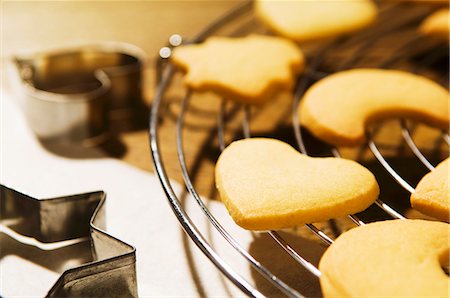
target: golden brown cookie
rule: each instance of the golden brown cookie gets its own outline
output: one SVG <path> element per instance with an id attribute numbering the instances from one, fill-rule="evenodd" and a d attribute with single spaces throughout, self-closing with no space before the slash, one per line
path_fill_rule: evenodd
<path id="1" fill-rule="evenodd" d="M 449 182 L 450 178 L 449 165 L 450 159 L 448 158 L 442 162 L 432 171 L 423 177 L 416 187 L 415 191 L 411 196 L 411 203 L 412 207 L 424 214 L 434 217 L 440 220 L 449 222 L 450 218 L 450 195 Z"/>
<path id="2" fill-rule="evenodd" d="M 269 99 L 279 91 L 292 89 L 296 74 L 303 70 L 304 58 L 302 52 L 294 43 L 284 38 L 259 35 L 252 35 L 242 38 L 218 37 L 211 37 L 203 43 L 183 46 L 173 49 L 172 62 L 187 72 L 184 80 L 188 87 L 196 91 L 212 91 L 224 97 L 243 103 L 259 104 Z"/>
<path id="3" fill-rule="evenodd" d="M 313 1 L 309 0 L 288 1 L 284 0 L 257 0 L 255 3 L 255 11 L 258 18 L 270 28 L 279 34 L 297 41 L 302 41 L 334 36 L 355 31 L 368 25 L 375 20 L 377 13 L 377 9 L 371 0 L 358 0 L 348 1 L 336 0 L 332 1 L 317 0 Z"/>
<path id="4" fill-rule="evenodd" d="M 274 139 L 258 138 L 252 138 L 233 142 L 223 151 L 217 162 L 215 172 L 217 189 L 223 202 L 235 222 L 243 228 L 253 230 L 270 230 L 293 227 L 300 224 L 317 222 L 362 211 L 375 201 L 379 193 L 378 185 L 372 173 L 354 161 L 334 158 L 312 158 L 300 153 L 286 143 Z"/>
<path id="5" fill-rule="evenodd" d="M 339 236 L 333 244 L 327 249 L 319 263 L 319 269 L 322 273 L 320 283 L 324 297 L 448 297 L 450 286 L 449 278 L 441 267 L 448 259 L 450 239 L 450 232 L 448 223 L 419 220 L 391 220 L 372 223 L 355 228 Z"/>
<path id="6" fill-rule="evenodd" d="M 424 77 L 397 70 L 365 69 L 353 69 L 332 74 L 316 83 L 305 93 L 299 107 L 300 122 L 316 137 L 328 143 L 339 146 L 351 146 L 363 144 L 365 137 L 365 127 L 372 122 L 383 118 L 394 117 L 400 117 L 409 118 L 444 130 L 449 128 L 449 92 L 438 84 Z"/>
<path id="7" fill-rule="evenodd" d="M 429 16 L 424 20 L 420 26 L 419 31 L 425 35 L 430 36 L 434 36 L 445 40 L 449 40 L 449 24 L 450 20 L 449 9 L 442 9 L 437 11 Z"/>

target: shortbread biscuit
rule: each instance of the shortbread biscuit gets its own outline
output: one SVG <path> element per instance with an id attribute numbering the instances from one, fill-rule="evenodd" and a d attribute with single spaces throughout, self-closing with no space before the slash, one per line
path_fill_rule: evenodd
<path id="1" fill-rule="evenodd" d="M 177 47 L 173 52 L 172 62 L 187 72 L 184 80 L 188 87 L 196 91 L 213 91 L 224 97 L 243 103 L 257 104 L 266 101 L 282 90 L 291 90 L 296 76 L 303 69 L 304 57 L 300 49 L 292 42 L 284 38 L 259 35 L 251 35 L 243 38 L 217 37 L 212 37 L 202 44 L 195 44 Z"/>
<path id="2" fill-rule="evenodd" d="M 449 24 L 450 20 L 449 9 L 441 9 L 432 14 L 425 19 L 420 26 L 419 31 L 425 35 L 429 36 L 433 36 L 447 40 L 449 39 Z"/>
<path id="3" fill-rule="evenodd" d="M 416 187 L 415 191 L 411 196 L 411 204 L 413 208 L 425 214 L 447 222 L 450 220 L 450 195 L 449 182 L 450 178 L 449 165 L 450 159 L 448 158 L 442 162 L 432 171 L 423 177 Z"/>
<path id="4" fill-rule="evenodd" d="M 299 112 L 300 122 L 316 137 L 330 144 L 340 146 L 351 146 L 363 144 L 365 138 L 365 127 L 376 120 L 389 117 L 396 117 L 409 118 L 445 130 L 449 128 L 449 92 L 438 84 L 424 77 L 397 70 L 365 69 L 354 69 L 333 74 L 315 83 L 305 94 L 299 106 Z"/>
<path id="5" fill-rule="evenodd" d="M 354 0 L 350 1 L 334 0 L 299 0 L 295 1 L 277 0 L 257 0 L 255 3 L 255 10 L 257 17 L 263 21 L 267 26 L 279 34 L 297 41 L 302 41 L 334 36 L 355 31 L 364 27 L 370 24 L 375 20 L 377 13 L 377 9 L 371 0 Z"/>
<path id="6" fill-rule="evenodd" d="M 449 278 L 440 266 L 448 262 L 450 228 L 447 223 L 419 220 L 389 220 L 369 224 L 354 228 L 339 236 L 333 244 L 327 249 L 319 263 L 319 269 L 322 273 L 320 283 L 324 297 L 448 297 L 450 286 Z"/>
<path id="7" fill-rule="evenodd" d="M 272 230 L 293 227 L 300 224 L 317 222 L 358 212 L 364 210 L 375 201 L 379 193 L 379 188 L 375 178 L 370 171 L 353 161 L 334 158 L 314 158 L 301 154 L 288 144 L 274 139 L 258 138 L 252 138 L 233 142 L 223 151 L 217 162 L 215 171 L 216 185 L 222 200 L 234 221 L 243 228 L 251 230 Z"/>

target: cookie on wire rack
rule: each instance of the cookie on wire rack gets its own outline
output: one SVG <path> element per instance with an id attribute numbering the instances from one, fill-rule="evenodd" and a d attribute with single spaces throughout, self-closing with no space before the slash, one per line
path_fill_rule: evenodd
<path id="1" fill-rule="evenodd" d="M 449 126 L 449 92 L 443 87 L 433 81 L 421 76 L 398 70 L 366 69 L 353 69 L 335 73 L 319 81 L 309 88 L 302 99 L 298 110 L 301 124 L 305 126 L 312 134 L 323 141 L 336 146 L 354 146 L 363 144 L 365 140 L 365 129 L 367 125 L 380 119 L 392 117 L 409 118 L 446 131 Z"/>
<path id="2" fill-rule="evenodd" d="M 377 13 L 377 9 L 374 3 L 369 0 L 354 0 L 350 1 L 334 0 L 299 0 L 295 1 L 277 0 L 257 0 L 255 3 L 255 12 L 257 17 L 268 27 L 279 34 L 299 42 L 337 36 L 343 34 L 353 32 L 363 28 L 369 25 L 376 19 Z"/>
<path id="3" fill-rule="evenodd" d="M 448 276 L 441 267 L 448 265 L 448 261 L 450 229 L 448 223 L 420 220 L 389 220 L 376 222 L 356 227 L 340 235 L 330 247 L 326 250 L 319 263 L 319 268 L 321 272 L 320 283 L 324 297 L 448 297 L 450 284 Z"/>
<path id="4" fill-rule="evenodd" d="M 418 30 L 423 34 L 427 36 L 436 37 L 443 40 L 448 41 L 450 32 L 449 24 L 450 20 L 449 21 L 450 15 L 448 7 L 447 9 L 441 9 L 435 12 L 426 18 L 421 24 Z"/>
<path id="5" fill-rule="evenodd" d="M 224 98 L 247 104 L 261 104 L 268 100 L 281 91 L 292 89 L 296 76 L 304 69 L 304 56 L 299 47 L 288 39 L 254 34 L 249 36 L 236 38 L 228 37 L 211 37 L 201 44 L 193 44 L 180 46 L 174 49 L 171 61 L 186 72 L 184 79 L 185 84 L 194 91 L 212 91 Z"/>
<path id="6" fill-rule="evenodd" d="M 411 196 L 411 203 L 412 207 L 422 213 L 433 217 L 443 221 L 450 222 L 450 191 L 449 186 L 450 182 L 449 169 L 450 158 L 448 158 L 442 162 L 432 171 L 423 177 L 417 186 L 415 191 Z"/>
<path id="7" fill-rule="evenodd" d="M 303 224 L 323 221 L 363 211 L 377 199 L 379 192 L 378 184 L 373 174 L 363 166 L 351 160 L 332 158 L 314 158 L 301 154 L 288 144 L 274 139 L 262 138 L 249 138 L 231 143 L 222 153 L 217 162 L 215 171 L 216 185 L 221 199 L 234 221 L 243 228 L 251 230 L 274 230 L 284 228 L 290 228 Z"/>

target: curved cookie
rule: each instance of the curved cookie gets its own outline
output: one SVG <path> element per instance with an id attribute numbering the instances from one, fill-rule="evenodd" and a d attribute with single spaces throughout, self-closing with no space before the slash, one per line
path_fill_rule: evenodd
<path id="1" fill-rule="evenodd" d="M 218 37 L 212 37 L 202 44 L 195 44 L 183 46 L 174 49 L 172 57 L 173 63 L 187 71 L 184 81 L 189 87 L 197 91 L 213 91 L 224 97 L 244 103 L 261 103 L 267 100 L 280 90 L 289 90 L 293 85 L 295 76 L 303 69 L 304 57 L 300 49 L 292 42 L 284 38 L 259 35 L 252 35 L 242 38 Z"/>
<path id="2" fill-rule="evenodd" d="M 255 10 L 256 14 L 269 28 L 282 35 L 297 41 L 302 41 L 334 36 L 358 30 L 368 25 L 374 21 L 378 10 L 371 0 L 342 1 L 342 0 L 327 1 L 314 0 L 316 1 L 306 0 L 289 1 L 283 0 L 259 0 L 255 2 Z"/>
<path id="3" fill-rule="evenodd" d="M 412 207 L 424 214 L 429 215 L 438 219 L 449 222 L 450 218 L 450 192 L 449 185 L 450 179 L 449 166 L 450 158 L 448 158 L 442 162 L 431 172 L 424 176 L 418 184 L 414 192 L 411 196 L 411 203 Z"/>
<path id="4" fill-rule="evenodd" d="M 365 69 L 354 69 L 333 74 L 314 84 L 306 93 L 300 104 L 299 109 L 301 123 L 313 134 L 320 139 L 328 143 L 339 146 L 352 146 L 361 144 L 365 141 L 364 131 L 366 125 L 375 120 L 388 117 L 401 117 L 410 118 L 446 130 L 449 125 L 449 93 L 446 89 L 434 82 L 424 77 L 397 70 Z"/>
<path id="5" fill-rule="evenodd" d="M 327 249 L 319 263 L 319 269 L 322 273 L 320 283 L 324 297 L 448 297 L 450 284 L 448 276 L 441 268 L 441 264 L 448 261 L 450 229 L 447 223 L 419 220 L 388 220 L 390 221 L 377 222 L 357 227 L 339 236 L 333 244 Z"/>
<path id="6" fill-rule="evenodd" d="M 354 161 L 334 158 L 312 158 L 301 154 L 289 145 L 278 140 L 261 138 L 252 138 L 233 142 L 223 151 L 217 162 L 215 172 L 217 189 L 223 202 L 235 222 L 243 228 L 253 230 L 271 230 L 291 227 L 302 224 L 321 221 L 362 211 L 375 201 L 379 193 L 378 185 L 372 173 Z"/>
<path id="7" fill-rule="evenodd" d="M 449 39 L 449 9 L 440 9 L 429 16 L 424 20 L 420 26 L 419 31 L 425 35 L 430 36 L 434 36 L 445 39 Z"/>

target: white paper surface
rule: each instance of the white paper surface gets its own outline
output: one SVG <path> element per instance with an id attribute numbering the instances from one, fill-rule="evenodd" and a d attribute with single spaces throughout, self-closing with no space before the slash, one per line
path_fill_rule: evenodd
<path id="1" fill-rule="evenodd" d="M 103 190 L 107 193 L 107 229 L 113 235 L 137 248 L 138 291 L 141 296 L 199 296 L 192 281 L 182 242 L 183 234 L 163 195 L 160 185 L 155 176 L 130 166 L 120 161 L 109 158 L 87 159 L 69 159 L 56 156 L 42 148 L 28 127 L 17 105 L 11 102 L 15 99 L 3 91 L 2 95 L 1 132 L 1 183 L 22 192 L 38 198 L 47 198 L 92 191 Z M 3 296 L 44 296 L 56 280 L 59 274 L 13 255 L 7 255 L 0 261 L 2 285 L 1 292 Z M 201 276 L 207 276 L 207 295 L 227 295 L 220 289 L 224 287 L 218 273 L 199 251 L 188 242 L 198 271 Z M 232 294 L 239 295 L 239 291 L 231 288 Z M 223 212 L 222 207 L 217 205 L 219 212 Z"/>
<path id="2" fill-rule="evenodd" d="M 45 150 L 35 138 L 28 126 L 12 94 L 3 88 L 1 95 L 1 168 L 0 183 L 37 198 L 47 198 L 99 190 L 104 190 L 107 194 L 106 211 L 108 232 L 137 248 L 137 267 L 138 289 L 140 297 L 231 297 L 245 296 L 229 282 L 185 235 L 168 205 L 156 176 L 133 167 L 118 160 L 106 157 L 92 159 L 71 159 L 57 156 Z M 57 279 L 60 271 L 71 267 L 70 263 L 56 268 L 52 260 L 71 253 L 70 251 L 54 252 L 41 261 L 33 248 L 22 245 L 0 260 L 0 294 L 5 297 L 44 296 Z M 221 203 L 209 201 L 209 208 L 232 235 L 238 239 L 241 246 L 265 260 L 273 268 L 288 282 L 301 285 L 306 281 L 318 283 L 297 264 L 293 263 L 267 236 L 261 237 L 250 233 L 236 226 L 231 220 Z M 186 208 L 195 223 L 218 252 L 238 272 L 250 282 L 255 283 L 255 274 L 251 272 L 250 267 L 213 229 L 192 198 L 188 198 Z M 280 295 L 258 277 L 256 283 L 261 290 L 269 295 Z M 27 260 L 25 256 L 32 256 L 33 261 Z M 175 191 L 180 192 L 180 186 Z M 25 253 L 18 252 L 25 249 Z"/>

